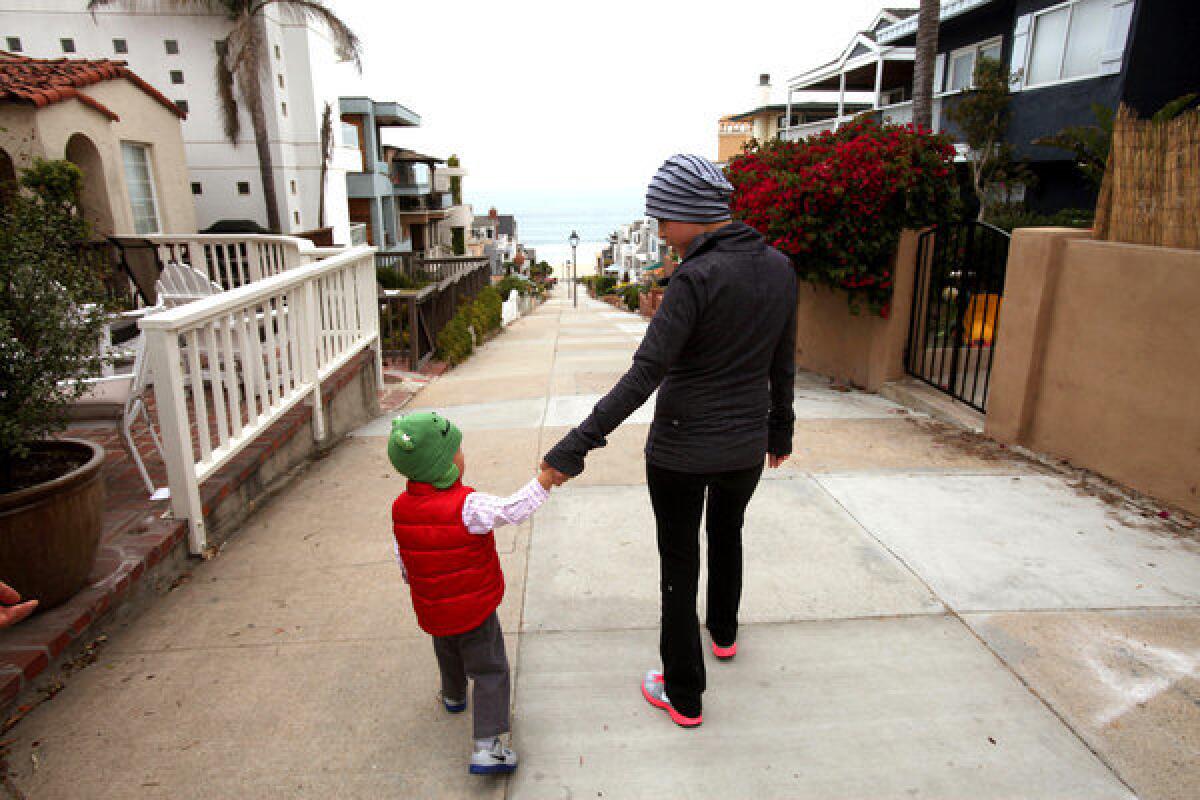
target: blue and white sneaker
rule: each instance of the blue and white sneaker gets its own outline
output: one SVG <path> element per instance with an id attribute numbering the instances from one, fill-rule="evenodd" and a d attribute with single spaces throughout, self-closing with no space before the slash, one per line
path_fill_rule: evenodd
<path id="1" fill-rule="evenodd" d="M 444 707 L 447 712 L 456 714 L 461 713 L 467 709 L 467 703 L 465 699 L 460 701 L 450 699 L 443 693 L 439 693 L 439 697 Z"/>
<path id="2" fill-rule="evenodd" d="M 518 765 L 518 758 L 516 753 L 510 748 L 504 746 L 499 736 L 490 739 L 475 740 L 475 750 L 470 760 L 469 770 L 471 774 L 487 775 L 494 774 L 510 774 L 515 771 Z"/>

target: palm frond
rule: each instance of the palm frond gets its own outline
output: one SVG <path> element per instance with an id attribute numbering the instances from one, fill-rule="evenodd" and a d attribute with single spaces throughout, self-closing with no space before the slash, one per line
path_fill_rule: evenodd
<path id="1" fill-rule="evenodd" d="M 327 6 L 320 0 L 261 0 L 250 8 L 250 15 L 258 14 L 269 5 L 278 5 L 285 12 L 297 19 L 310 20 L 322 24 L 332 35 L 335 47 L 340 54 L 353 61 L 357 70 L 362 73 L 362 43 L 358 35 Z"/>

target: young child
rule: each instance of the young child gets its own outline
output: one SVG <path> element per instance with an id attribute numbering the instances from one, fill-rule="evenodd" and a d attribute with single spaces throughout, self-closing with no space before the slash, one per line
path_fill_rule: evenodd
<path id="1" fill-rule="evenodd" d="M 510 732 L 510 675 L 502 632 L 496 611 L 502 599 L 505 586 L 493 534 L 495 526 L 518 523 L 530 517 L 547 498 L 555 478 L 551 470 L 544 470 L 512 496 L 504 498 L 477 492 L 461 483 L 466 464 L 460 447 L 462 434 L 448 419 L 427 411 L 394 419 L 388 442 L 388 456 L 395 469 L 409 479 L 406 490 L 393 502 L 392 515 L 396 554 L 409 587 L 419 626 L 431 636 L 441 675 L 441 701 L 447 712 L 460 713 L 467 708 L 467 680 L 473 680 L 474 746 L 468 769 L 473 774 L 511 773 L 517 768 L 517 754 L 500 739 Z"/>

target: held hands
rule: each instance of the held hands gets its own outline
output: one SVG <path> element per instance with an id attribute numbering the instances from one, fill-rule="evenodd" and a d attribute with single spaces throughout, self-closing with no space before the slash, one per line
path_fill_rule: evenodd
<path id="1" fill-rule="evenodd" d="M 768 454 L 767 461 L 768 466 L 773 469 L 779 468 L 782 464 L 786 462 L 790 456 L 786 455 L 779 456 L 772 454 Z"/>
<path id="2" fill-rule="evenodd" d="M 546 462 L 542 462 L 539 467 L 537 478 L 542 487 L 548 491 L 552 488 L 560 486 L 572 477 L 549 466 Z"/>

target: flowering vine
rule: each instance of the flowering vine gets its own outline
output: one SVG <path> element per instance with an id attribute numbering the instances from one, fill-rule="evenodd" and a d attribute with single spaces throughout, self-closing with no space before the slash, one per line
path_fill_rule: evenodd
<path id="1" fill-rule="evenodd" d="M 774 140 L 753 145 L 730 161 L 726 170 L 735 190 L 732 202 L 733 215 L 760 231 L 772 245 L 790 257 L 802 279 L 846 291 L 853 311 L 864 304 L 871 312 L 887 318 L 892 294 L 892 260 L 902 229 L 927 226 L 948 218 L 958 211 L 959 192 L 953 164 L 955 151 L 949 138 L 909 126 L 880 125 L 868 118 L 859 118 L 837 129 L 797 141 Z"/>

